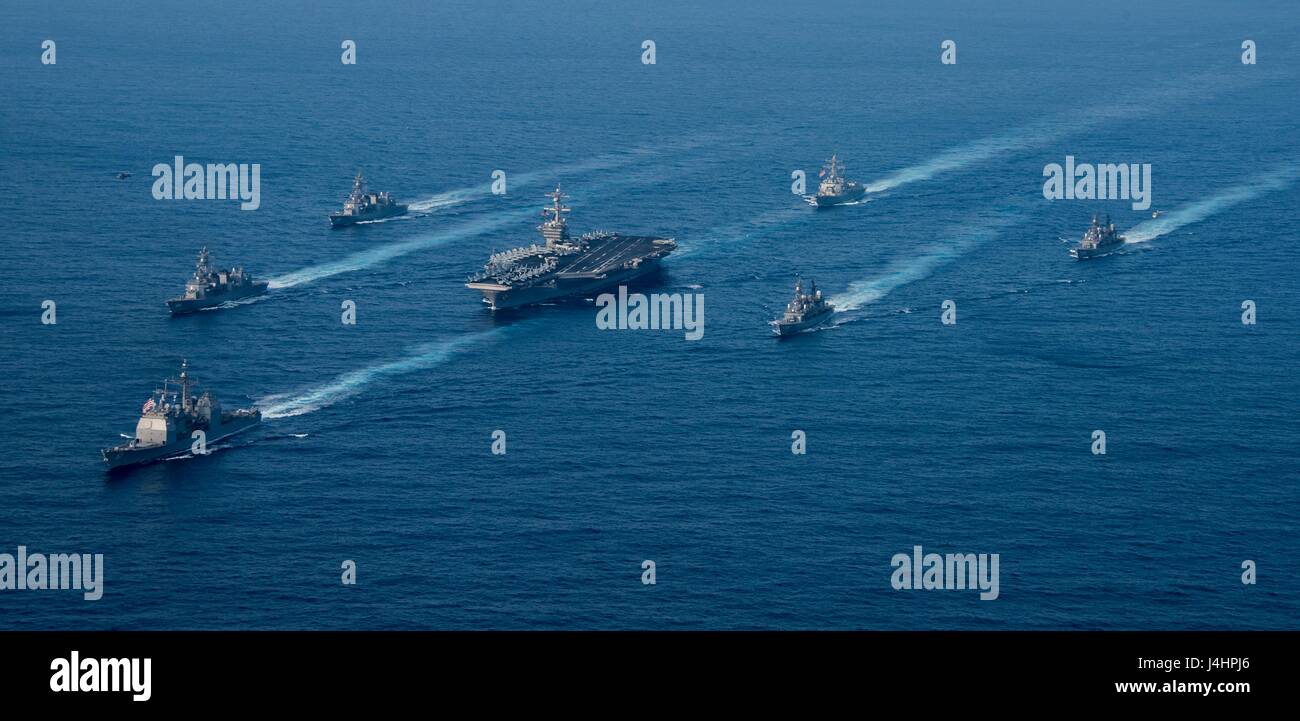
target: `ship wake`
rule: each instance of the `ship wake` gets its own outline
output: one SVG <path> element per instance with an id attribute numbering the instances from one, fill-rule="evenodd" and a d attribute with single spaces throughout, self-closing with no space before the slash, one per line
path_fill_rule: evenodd
<path id="1" fill-rule="evenodd" d="M 364 269 L 381 264 L 405 255 L 493 231 L 532 216 L 532 211 L 527 209 L 516 209 L 490 217 L 475 219 L 449 229 L 361 251 L 337 260 L 308 267 L 272 278 L 269 282 L 272 289 L 286 288 L 317 281 L 332 276 Z"/>
<path id="2" fill-rule="evenodd" d="M 199 309 L 201 312 L 205 312 L 236 308 L 242 306 L 249 305 L 267 300 L 271 296 L 265 295 L 259 295 L 235 300 L 225 301 L 217 305 Z"/>
<path id="3" fill-rule="evenodd" d="M 918 255 L 895 260 L 880 273 L 872 277 L 853 282 L 846 291 L 829 299 L 836 307 L 837 313 L 853 311 L 878 301 L 899 287 L 928 277 L 937 269 L 957 259 L 995 237 L 1005 228 L 1015 223 L 1019 216 L 1015 212 L 997 216 L 984 223 L 965 228 L 951 241 L 930 246 Z"/>
<path id="4" fill-rule="evenodd" d="M 1206 73 L 1190 78 L 1187 82 L 1123 102 L 1092 109 L 1084 115 L 1073 112 L 1059 114 L 1033 122 L 1007 132 L 994 135 L 946 150 L 931 158 L 896 171 L 864 186 L 868 193 L 878 193 L 912 183 L 931 179 L 940 174 L 959 170 L 1008 154 L 1041 146 L 1100 127 L 1112 122 L 1142 117 L 1162 110 L 1165 106 L 1213 95 L 1224 88 L 1240 89 L 1240 84 L 1228 75 L 1213 73 Z M 1261 83 L 1276 76 L 1255 79 L 1252 84 Z"/>
<path id="5" fill-rule="evenodd" d="M 485 194 L 479 189 L 464 188 L 446 192 L 408 203 L 408 211 L 412 213 L 427 214 L 440 209 L 457 205 L 467 202 Z"/>
<path id="6" fill-rule="evenodd" d="M 1266 173 L 1251 181 L 1203 200 L 1192 203 L 1164 214 L 1159 218 L 1140 223 L 1125 234 L 1127 244 L 1136 244 L 1149 241 L 1205 219 L 1233 206 L 1253 199 L 1267 193 L 1284 189 L 1294 183 L 1300 175 L 1300 165 L 1294 164 Z"/>
<path id="7" fill-rule="evenodd" d="M 436 367 L 447 362 L 457 354 L 475 343 L 492 338 L 505 330 L 505 326 L 448 340 L 428 343 L 416 347 L 410 356 L 347 372 L 326 383 L 295 394 L 284 394 L 268 396 L 257 402 L 264 419 L 271 420 L 303 415 L 328 407 L 359 394 L 369 385 L 387 378 Z"/>
<path id="8" fill-rule="evenodd" d="M 865 188 L 868 193 L 878 193 L 912 183 L 928 180 L 943 173 L 962 169 L 993 158 L 1038 144 L 1046 143 L 1052 140 L 1050 123 L 1039 123 L 1012 133 L 990 137 L 950 149 L 917 164 L 906 167 L 884 177 L 866 184 Z"/>
<path id="9" fill-rule="evenodd" d="M 679 240 L 679 247 L 665 262 L 679 262 L 684 258 L 703 253 L 708 253 L 757 239 L 797 222 L 807 217 L 807 212 L 797 208 L 785 208 L 730 226 L 708 230 L 697 234 L 708 239 L 707 244 L 685 240 Z"/>
<path id="10" fill-rule="evenodd" d="M 559 165 L 548 169 L 511 174 L 507 176 L 509 186 L 530 185 L 537 183 L 552 183 L 561 178 L 577 174 L 617 169 L 636 163 L 644 162 L 647 158 L 664 153 L 691 148 L 703 143 L 702 139 L 660 147 L 645 146 L 625 151 L 611 152 L 580 161 Z M 437 210 L 493 196 L 491 183 L 485 183 L 477 186 L 461 188 L 434 195 L 408 204 L 408 210 L 413 213 L 428 214 Z"/>

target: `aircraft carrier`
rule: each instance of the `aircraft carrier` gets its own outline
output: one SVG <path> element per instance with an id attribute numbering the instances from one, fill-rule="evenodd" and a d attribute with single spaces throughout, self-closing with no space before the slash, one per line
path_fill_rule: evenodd
<path id="1" fill-rule="evenodd" d="M 653 236 L 635 236 L 603 231 L 588 233 L 575 239 L 570 236 L 565 215 L 572 210 L 562 204 L 564 196 L 558 187 L 549 195 L 553 203 L 541 211 L 546 219 L 538 228 L 545 242 L 493 254 L 481 272 L 469 278 L 465 286 L 483 293 L 483 300 L 494 311 L 535 304 L 557 299 L 581 296 L 626 283 L 658 269 L 660 261 L 677 247 L 674 239 Z"/>

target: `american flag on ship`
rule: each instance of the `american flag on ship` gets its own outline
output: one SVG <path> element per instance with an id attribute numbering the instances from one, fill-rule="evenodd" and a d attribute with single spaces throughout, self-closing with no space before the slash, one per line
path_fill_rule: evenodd
<path id="1" fill-rule="evenodd" d="M 142 408 L 142 413 L 147 413 L 151 411 L 155 406 L 155 401 L 153 397 L 150 397 L 145 403 Z"/>

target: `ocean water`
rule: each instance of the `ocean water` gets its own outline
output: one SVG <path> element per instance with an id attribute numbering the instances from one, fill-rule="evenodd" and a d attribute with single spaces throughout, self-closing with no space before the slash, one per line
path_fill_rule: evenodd
<path id="1" fill-rule="evenodd" d="M 1299 628 L 1300 462 L 1296 97 L 1300 97 L 1300 14 L 1290 2 L 924 3 L 797 2 L 455 2 L 349 3 L 15 3 L 0 28 L 0 434 L 0 552 L 104 553 L 104 598 L 88 603 L 76 592 L 0 590 L 0 628 L 535 628 L 1206 629 Z M 539 208 L 556 182 L 570 195 L 572 227 L 673 235 L 681 246 L 649 287 L 705 295 L 705 333 L 598 330 L 590 300 L 493 317 L 462 281 L 494 251 L 534 241 Z M 184 359 L 227 406 L 258 403 L 268 421 L 210 454 L 106 476 L 97 452 L 133 429 L 141 402 Z M 1045 201 L 1042 169 L 1072 154 L 1081 162 L 1151 163 L 1155 219 L 1124 201 Z M 260 163 L 261 208 L 242 212 L 235 201 L 155 201 L 149 169 L 179 154 L 194 162 Z M 201 245 L 275 284 L 260 301 L 172 320 L 162 301 L 180 291 Z M 890 557 L 918 546 L 937 553 L 999 553 L 1000 594 L 892 589 Z M 844 309 L 828 329 L 777 342 L 764 325 L 785 305 L 796 273 L 815 280 Z M 340 205 L 356 169 L 421 210 L 403 218 L 332 232 L 324 216 Z M 790 192 L 792 170 L 815 171 L 833 151 L 872 192 L 863 203 L 817 212 Z M 1119 254 L 1081 264 L 1066 255 L 1094 212 L 1108 212 L 1133 241 Z M 357 561 L 357 585 L 340 583 L 342 560 Z M 42 40 L 57 41 L 57 64 L 40 64 Z M 507 172 L 507 195 L 487 191 L 495 169 Z M 943 40 L 957 42 L 957 65 L 939 63 Z M 1241 64 L 1242 40 L 1257 42 L 1258 64 Z M 339 62 L 344 39 L 357 42 L 357 65 Z M 40 323 L 44 299 L 57 301 L 57 325 Z M 356 326 L 339 322 L 343 300 L 357 303 Z M 793 430 L 807 432 L 807 455 L 791 454 Z M 957 303 L 957 325 L 939 322 L 944 300 Z M 1242 584 L 1242 561 L 1257 562 L 1258 583 Z M 496 429 L 507 431 L 507 454 L 489 452 Z M 1089 451 L 1095 429 L 1107 433 L 1106 455 Z M 1258 324 L 1240 322 L 1246 299 L 1256 301 Z M 640 582 L 645 559 L 656 561 L 656 585 Z M 641 63 L 644 39 L 656 42 L 656 64 Z"/>

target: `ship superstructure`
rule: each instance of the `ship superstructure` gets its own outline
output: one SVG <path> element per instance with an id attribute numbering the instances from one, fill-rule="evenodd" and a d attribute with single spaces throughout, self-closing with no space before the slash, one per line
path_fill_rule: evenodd
<path id="1" fill-rule="evenodd" d="M 194 273 L 186 285 L 184 295 L 166 300 L 172 314 L 179 315 L 217 306 L 223 303 L 262 294 L 267 290 L 269 283 L 263 280 L 256 280 L 240 266 L 227 269 L 213 269 L 208 249 L 204 246 L 199 253 Z"/>
<path id="2" fill-rule="evenodd" d="M 802 280 L 797 278 L 794 290 L 794 294 L 781 317 L 770 322 L 774 335 L 787 336 L 817 327 L 829 320 L 834 313 L 834 305 L 828 300 L 824 298 L 814 281 L 810 282 L 809 290 L 805 292 Z"/>
<path id="3" fill-rule="evenodd" d="M 358 222 L 374 220 L 404 215 L 409 210 L 407 205 L 398 203 L 386 192 L 369 192 L 362 174 L 359 170 L 354 179 L 354 185 L 344 204 L 342 211 L 329 216 L 333 228 L 344 227 Z"/>
<path id="4" fill-rule="evenodd" d="M 1070 249 L 1071 256 L 1079 260 L 1094 258 L 1109 254 L 1126 243 L 1125 237 L 1118 234 L 1108 215 L 1104 224 L 1099 223 L 1098 216 L 1094 214 L 1091 225 L 1081 238 L 1079 245 L 1074 248 Z"/>
<path id="5" fill-rule="evenodd" d="M 844 174 L 844 165 L 838 158 L 837 154 L 833 154 L 819 172 L 820 180 L 818 190 L 813 199 L 818 207 L 832 206 L 859 200 L 865 195 L 865 188 L 854 181 L 848 180 Z"/>

